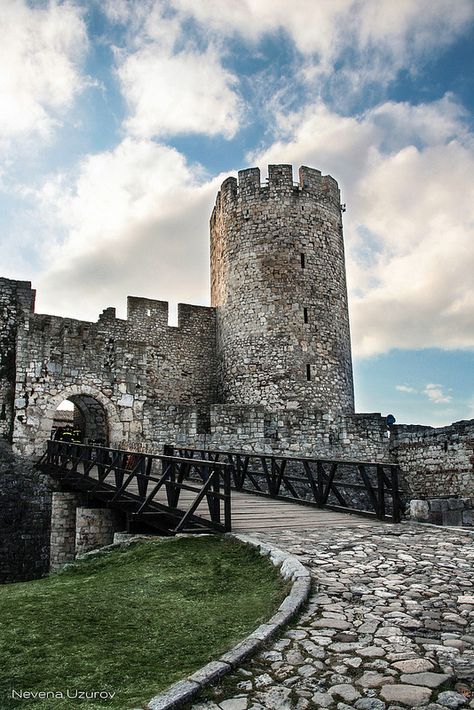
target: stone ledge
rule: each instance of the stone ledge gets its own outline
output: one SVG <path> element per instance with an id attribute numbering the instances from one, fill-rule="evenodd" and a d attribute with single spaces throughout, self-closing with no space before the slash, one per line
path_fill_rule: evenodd
<path id="1" fill-rule="evenodd" d="M 230 533 L 229 536 L 259 549 L 262 555 L 269 556 L 272 563 L 279 568 L 281 576 L 286 580 L 292 580 L 293 584 L 290 591 L 276 612 L 267 623 L 262 624 L 232 649 L 224 654 L 216 661 L 211 662 L 183 680 L 173 685 L 165 691 L 152 698 L 144 707 L 148 710 L 173 710 L 192 700 L 203 688 L 229 672 L 264 646 L 299 610 L 308 598 L 311 587 L 310 573 L 297 558 L 275 546 L 264 543 L 248 535 Z"/>

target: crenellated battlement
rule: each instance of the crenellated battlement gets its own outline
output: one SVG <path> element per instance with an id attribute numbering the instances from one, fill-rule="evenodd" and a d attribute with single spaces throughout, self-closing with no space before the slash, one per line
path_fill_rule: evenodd
<path id="1" fill-rule="evenodd" d="M 232 177 L 227 178 L 222 184 L 216 199 L 215 207 L 211 219 L 211 224 L 215 219 L 218 212 L 234 208 L 239 202 L 251 202 L 259 199 L 266 200 L 270 198 L 279 199 L 286 196 L 303 197 L 314 196 L 318 202 L 330 204 L 340 210 L 340 193 L 337 181 L 329 175 L 322 175 L 321 171 L 305 166 L 300 166 L 298 174 L 299 178 L 298 182 L 294 182 L 293 167 L 289 164 L 268 165 L 268 179 L 262 184 L 260 171 L 258 167 L 238 171 L 238 178 Z"/>
<path id="2" fill-rule="evenodd" d="M 198 336 L 207 328 L 213 330 L 215 323 L 215 309 L 211 307 L 178 303 L 178 320 L 177 325 L 169 325 L 169 302 L 131 296 L 127 299 L 127 318 L 123 319 L 116 316 L 116 309 L 112 307 L 104 309 L 96 322 L 43 314 L 32 314 L 29 325 L 31 332 L 44 333 L 46 338 L 50 338 L 54 334 L 59 334 L 71 337 L 88 339 L 91 332 L 112 336 L 133 338 L 138 341 L 145 340 L 152 342 L 163 337 L 171 338 L 181 336 Z"/>
<path id="3" fill-rule="evenodd" d="M 156 328 L 164 327 L 168 326 L 169 316 L 169 306 L 168 302 L 145 298 L 132 296 L 128 296 L 127 301 L 127 321 L 134 322 L 141 324 L 145 323 Z"/>

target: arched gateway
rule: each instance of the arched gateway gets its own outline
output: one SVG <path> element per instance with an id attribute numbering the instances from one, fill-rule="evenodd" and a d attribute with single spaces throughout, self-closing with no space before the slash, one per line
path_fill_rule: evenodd
<path id="1" fill-rule="evenodd" d="M 24 420 L 16 419 L 13 439 L 14 443 L 21 442 L 27 437 L 32 454 L 40 454 L 44 451 L 46 442 L 50 437 L 58 422 L 58 407 L 65 401 L 71 402 L 76 410 L 76 423 L 82 431 L 84 440 L 95 441 L 100 440 L 106 445 L 119 445 L 123 438 L 120 417 L 116 407 L 113 402 L 98 389 L 89 385 L 72 385 L 59 391 L 55 395 L 45 396 L 36 400 L 33 406 L 40 416 L 34 416 L 33 412 Z"/>
<path id="2" fill-rule="evenodd" d="M 94 443 L 107 446 L 109 442 L 109 430 L 106 410 L 94 397 L 84 394 L 72 395 L 62 402 L 55 411 L 53 421 L 52 436 L 56 439 L 61 438 L 65 428 L 73 427 L 74 440 L 84 443 Z"/>

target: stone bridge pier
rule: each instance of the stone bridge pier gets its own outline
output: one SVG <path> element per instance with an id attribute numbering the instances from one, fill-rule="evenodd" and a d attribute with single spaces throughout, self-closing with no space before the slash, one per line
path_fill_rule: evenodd
<path id="1" fill-rule="evenodd" d="M 109 508 L 90 507 L 79 493 L 57 491 L 52 494 L 50 549 L 50 570 L 53 571 L 75 560 L 77 556 L 112 543 L 116 531 L 123 530 L 125 522 L 118 512 Z"/>

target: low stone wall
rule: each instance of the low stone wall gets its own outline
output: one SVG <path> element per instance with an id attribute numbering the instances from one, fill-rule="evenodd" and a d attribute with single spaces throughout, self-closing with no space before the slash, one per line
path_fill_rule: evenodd
<path id="1" fill-rule="evenodd" d="M 31 580 L 47 574 L 49 563 L 49 549 L 52 481 L 46 476 L 34 469 L 33 464 L 12 454 L 10 445 L 0 439 L 0 583 Z"/>
<path id="2" fill-rule="evenodd" d="M 353 414 L 342 414 L 326 413 L 313 409 L 271 411 L 259 406 L 244 406 L 224 404 L 197 407 L 184 405 L 164 405 L 151 400 L 144 407 L 144 430 L 149 450 L 159 452 L 165 444 L 224 451 L 242 451 L 253 453 L 378 461 L 390 461 L 389 446 L 390 442 L 385 418 L 379 413 Z"/>
<path id="3" fill-rule="evenodd" d="M 419 500 L 415 499 L 410 501 L 410 518 L 417 522 L 426 522 L 437 525 L 470 527 L 474 525 L 474 500 L 470 498 L 434 498 L 426 500 Z"/>
<path id="4" fill-rule="evenodd" d="M 446 497 L 462 497 L 474 499 L 474 420 L 458 422 L 446 427 L 435 429 L 428 427 L 394 426 L 391 444 L 391 452 L 400 466 L 410 498 L 424 500 L 429 498 Z"/>

